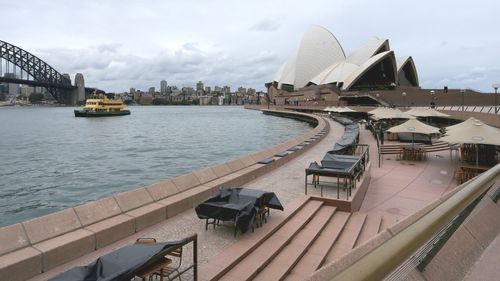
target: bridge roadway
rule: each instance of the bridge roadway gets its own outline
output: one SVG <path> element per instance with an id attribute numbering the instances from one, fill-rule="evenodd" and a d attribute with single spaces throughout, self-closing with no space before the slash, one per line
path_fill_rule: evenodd
<path id="1" fill-rule="evenodd" d="M 360 211 L 370 212 L 374 211 L 383 212 L 402 218 L 414 213 L 455 186 L 454 175 L 454 163 L 450 161 L 448 151 L 433 153 L 426 162 L 396 161 L 395 156 L 384 157 L 381 168 L 378 169 L 376 144 L 370 132 L 361 127 L 360 134 L 360 143 L 370 144 L 372 167 L 372 181 Z M 229 227 L 219 227 L 205 231 L 205 221 L 197 218 L 193 208 L 176 216 L 83 257 L 65 264 L 31 279 L 33 281 L 44 280 L 75 266 L 88 264 L 98 257 L 123 246 L 132 243 L 139 237 L 153 237 L 160 241 L 176 240 L 198 232 L 198 260 L 200 265 L 204 263 L 209 259 L 221 253 L 228 247 L 238 242 L 241 235 L 233 238 L 233 229 Z M 334 144 L 343 133 L 344 129 L 341 125 L 333 121 L 329 121 L 331 128 L 329 134 L 316 145 L 293 160 L 255 180 L 244 185 L 251 188 L 257 188 L 275 192 L 284 206 L 299 196 L 304 196 L 304 172 L 309 163 L 313 161 L 320 161 L 324 155 Z M 324 188 L 324 197 L 336 197 L 336 192 L 332 189 Z M 188 246 L 185 252 L 185 261 L 191 260 L 191 250 Z M 319 196 L 319 190 L 310 187 L 308 194 Z M 273 220 L 273 214 L 280 211 L 272 211 L 269 219 Z M 242 235 L 252 235 L 250 232 Z"/>

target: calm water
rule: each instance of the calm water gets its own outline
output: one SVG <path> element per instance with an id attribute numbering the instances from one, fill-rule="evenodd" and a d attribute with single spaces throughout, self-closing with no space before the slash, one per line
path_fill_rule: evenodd
<path id="1" fill-rule="evenodd" d="M 0 227 L 107 196 L 122 191 L 129 190 L 242 156 L 288 140 L 310 129 L 308 124 L 294 120 L 264 115 L 257 111 L 245 110 L 241 107 L 131 107 L 132 115 L 112 118 L 73 118 L 73 108 L 27 107 L 5 107 L 0 109 Z"/>

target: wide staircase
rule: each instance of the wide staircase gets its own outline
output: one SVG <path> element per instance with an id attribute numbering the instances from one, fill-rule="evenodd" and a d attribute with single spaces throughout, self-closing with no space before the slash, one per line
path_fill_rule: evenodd
<path id="1" fill-rule="evenodd" d="M 271 216 L 268 223 L 254 233 L 245 234 L 239 242 L 201 266 L 199 275 L 201 280 L 301 280 L 309 276 L 322 266 L 344 255 L 354 248 L 373 237 L 378 233 L 396 222 L 396 218 L 376 213 L 369 214 L 358 212 L 353 213 L 343 212 L 323 201 L 312 197 L 299 198 L 299 203 L 290 204 L 291 208 L 287 210 L 287 214 L 275 219 Z"/>

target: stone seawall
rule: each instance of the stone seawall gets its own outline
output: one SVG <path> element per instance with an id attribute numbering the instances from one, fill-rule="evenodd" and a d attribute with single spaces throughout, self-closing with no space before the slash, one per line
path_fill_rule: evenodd
<path id="1" fill-rule="evenodd" d="M 329 132 L 329 124 L 323 118 L 313 115 L 283 111 L 274 111 L 266 110 L 265 113 L 290 118 L 298 119 L 315 124 L 315 128 L 296 138 L 264 150 L 220 164 L 129 191 L 19 223 L 0 228 L 0 280 L 25 280 L 108 245 L 196 206 L 212 195 L 222 186 L 230 187 L 243 185 L 292 160 L 319 142 Z"/>

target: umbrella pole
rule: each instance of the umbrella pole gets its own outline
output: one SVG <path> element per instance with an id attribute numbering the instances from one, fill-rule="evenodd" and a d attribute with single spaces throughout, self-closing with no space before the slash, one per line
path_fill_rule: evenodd
<path id="1" fill-rule="evenodd" d="M 478 144 L 476 144 L 476 171 L 478 168 Z"/>

